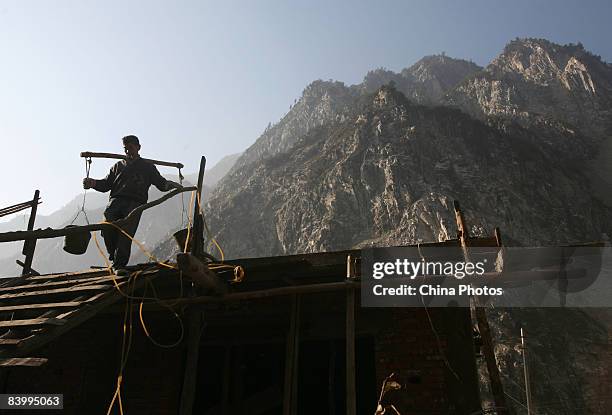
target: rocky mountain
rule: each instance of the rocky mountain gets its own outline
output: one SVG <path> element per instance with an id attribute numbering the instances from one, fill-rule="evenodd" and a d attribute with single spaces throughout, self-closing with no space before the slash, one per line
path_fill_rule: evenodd
<path id="1" fill-rule="evenodd" d="M 444 105 L 455 105 L 475 117 L 490 122 L 493 118 L 499 122 L 517 122 L 533 130 L 539 138 L 537 145 L 550 147 L 545 151 L 558 153 L 562 162 L 579 160 L 597 197 L 612 206 L 612 147 L 612 65 L 586 50 L 581 44 L 558 45 L 543 39 L 517 39 L 506 46 L 502 53 L 491 62 L 485 69 L 470 76 L 446 95 Z"/>
<path id="2" fill-rule="evenodd" d="M 603 166 L 599 159 L 609 141 L 611 66 L 578 45 L 561 46 L 535 38 L 513 41 L 485 68 L 443 56 L 426 58 L 398 74 L 385 70 L 370 71 L 362 84 L 349 87 L 337 82 L 315 81 L 281 121 L 267 130 L 245 153 L 213 193 L 206 207 L 208 224 L 229 257 L 280 255 L 378 245 L 382 246 L 441 240 L 456 234 L 451 200 L 459 199 L 476 234 L 490 233 L 494 225 L 501 228 L 506 244 L 536 245 L 598 240 L 612 229 L 612 211 L 593 177 L 593 165 Z M 600 310 L 489 310 L 505 387 L 510 395 L 523 397 L 518 327 L 528 327 L 537 382 L 534 392 L 539 414 L 605 414 L 596 379 L 605 379 L 601 365 L 606 355 L 612 316 Z M 175 250 L 174 242 L 165 242 L 156 251 L 169 257 Z M 520 402 L 509 401 L 520 412 Z"/>
<path id="3" fill-rule="evenodd" d="M 286 151 L 291 148 L 297 139 L 312 129 L 331 122 L 344 120 L 357 93 L 346 87 L 342 82 L 316 80 L 307 87 L 300 98 L 290 110 L 277 124 L 269 126 L 254 144 L 246 150 L 236 162 L 233 170 L 241 170 L 244 166 L 257 161 L 261 158 Z"/>
<path id="4" fill-rule="evenodd" d="M 447 92 L 465 78 L 481 69 L 474 63 L 441 55 L 425 57 L 412 66 L 398 73 L 382 69 L 369 72 L 361 84 L 348 87 L 341 82 L 316 80 L 306 87 L 302 95 L 291 108 L 289 112 L 277 123 L 268 127 L 252 146 L 247 149 L 235 163 L 234 169 L 239 171 L 249 164 L 269 156 L 287 151 L 292 147 L 296 140 L 315 128 L 331 123 L 344 121 L 352 110 L 355 101 L 364 94 L 371 93 L 389 82 L 394 82 L 397 89 L 416 102 L 430 104 L 439 103 Z"/>
<path id="5" fill-rule="evenodd" d="M 290 151 L 269 156 L 229 174 L 212 194 L 208 208 L 210 225 L 231 256 L 281 255 L 349 248 L 366 244 L 389 245 L 444 239 L 454 234 L 452 199 L 461 199 L 472 216 L 470 222 L 483 232 L 499 225 L 510 239 L 525 244 L 550 244 L 599 238 L 602 232 L 610 230 L 612 212 L 589 194 L 588 181 L 579 170 L 557 165 L 556 160 L 531 143 L 537 139 L 530 130 L 514 125 L 512 129 L 502 131 L 473 118 L 463 112 L 443 107 L 430 107 L 413 104 L 401 93 L 392 87 L 382 87 L 378 92 L 360 97 L 343 119 L 312 129 L 295 142 Z"/>
<path id="6" fill-rule="evenodd" d="M 530 381 L 532 389 L 534 412 L 548 415 L 565 414 L 603 415 L 610 413 L 609 390 L 610 345 L 612 340 L 612 309 L 568 309 L 548 308 L 544 309 L 524 308 L 514 308 L 489 311 L 489 319 L 496 343 L 496 354 L 508 400 L 517 414 L 526 413 L 524 406 L 525 398 L 521 349 L 520 328 L 525 330 L 529 359 Z M 486 378 L 486 373 L 481 369 L 481 377 Z"/>
<path id="7" fill-rule="evenodd" d="M 241 153 L 236 153 L 224 157 L 211 167 L 206 169 L 204 177 L 204 183 L 209 189 L 213 189 L 217 184 L 234 165 L 241 155 Z M 198 173 L 197 172 L 185 176 L 185 181 L 191 183 L 197 183 L 198 177 Z"/>
<path id="8" fill-rule="evenodd" d="M 396 88 L 413 102 L 425 104 L 440 104 L 444 99 L 447 93 L 468 77 L 483 69 L 470 61 L 452 58 L 445 55 L 433 55 L 424 57 L 412 66 L 397 73 L 381 68 L 367 74 L 359 88 L 362 92 L 372 93 L 382 86 L 393 82 Z"/>
<path id="9" fill-rule="evenodd" d="M 542 117 L 562 121 L 590 135 L 607 138 L 612 132 L 612 66 L 584 49 L 581 44 L 558 45 L 543 39 L 518 39 L 508 44 L 502 53 L 491 62 L 484 70 L 474 74 L 449 93 L 448 104 L 456 105 L 474 116 L 481 118 L 494 115 L 519 120 L 528 120 L 534 117 Z"/>
<path id="10" fill-rule="evenodd" d="M 609 209 L 600 203 L 601 193 L 595 187 L 589 164 L 601 155 L 602 138 L 581 127 L 605 118 L 576 110 L 592 104 L 592 96 L 576 87 L 579 78 L 596 89 L 600 115 L 610 110 L 610 65 L 576 45 L 559 46 L 537 38 L 511 42 L 484 70 L 471 62 L 441 55 L 426 57 L 398 74 L 380 69 L 367 74 L 362 84 L 347 87 L 339 82 L 314 81 L 285 117 L 269 128 L 245 151 L 211 198 L 210 211 L 219 236 L 232 246 L 234 239 L 222 237 L 239 229 L 252 235 L 253 247 L 241 240 L 229 250 L 233 256 L 283 254 L 350 247 L 365 243 L 394 243 L 400 239 L 389 236 L 394 232 L 406 241 L 439 239 L 448 232 L 443 218 L 451 197 L 472 201 L 474 216 L 479 217 L 482 228 L 498 225 L 517 243 L 554 243 L 598 237 L 609 229 Z M 490 89 L 505 82 L 517 95 L 492 93 Z M 594 75 L 573 73 L 577 62 L 584 62 Z M 382 179 L 369 183 L 370 164 L 376 165 Z M 433 102 L 461 109 L 458 111 L 430 106 Z M 510 104 L 523 107 L 519 112 L 506 109 Z M 557 212 L 558 219 L 551 220 L 550 211 Z M 543 105 L 548 96 L 558 97 Z M 559 88 L 573 95 L 564 97 Z M 534 186 L 531 177 L 541 178 Z M 216 211 L 227 219 L 215 218 Z M 588 122 L 576 113 L 592 118 Z M 606 128 L 602 120 L 600 132 Z"/>

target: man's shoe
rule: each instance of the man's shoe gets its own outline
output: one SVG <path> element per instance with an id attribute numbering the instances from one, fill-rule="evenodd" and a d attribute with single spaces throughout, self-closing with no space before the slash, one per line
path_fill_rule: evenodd
<path id="1" fill-rule="evenodd" d="M 113 272 L 114 270 L 115 275 L 120 276 L 126 276 L 130 274 L 129 270 L 125 269 L 127 268 L 119 267 L 117 268 L 113 267 Z"/>

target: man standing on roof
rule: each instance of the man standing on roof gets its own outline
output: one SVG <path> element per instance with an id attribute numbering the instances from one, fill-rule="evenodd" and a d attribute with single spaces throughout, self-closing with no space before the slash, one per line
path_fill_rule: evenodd
<path id="1" fill-rule="evenodd" d="M 149 188 L 151 184 L 155 185 L 159 190 L 164 192 L 174 188 L 181 188 L 180 184 L 166 179 L 161 175 L 153 163 L 143 160 L 139 155 L 140 146 L 138 138 L 132 134 L 122 138 L 126 159 L 117 162 L 104 179 L 97 180 L 89 178 L 82 179 L 84 189 L 92 188 L 100 192 L 110 192 L 109 202 L 104 212 L 105 220 L 110 221 L 116 221 L 124 218 L 134 209 L 147 202 Z M 131 240 L 115 228 L 105 228 L 102 233 L 107 250 L 114 269 L 124 273 L 129 260 L 131 248 Z M 121 228 L 128 234 L 133 237 L 137 229 L 141 214 L 139 213 Z"/>

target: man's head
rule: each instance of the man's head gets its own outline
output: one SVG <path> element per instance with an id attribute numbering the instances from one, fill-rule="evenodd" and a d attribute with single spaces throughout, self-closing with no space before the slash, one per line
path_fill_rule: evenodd
<path id="1" fill-rule="evenodd" d="M 134 135 L 129 135 L 122 138 L 124 150 L 127 157 L 131 159 L 138 157 L 139 155 L 138 153 L 141 147 L 139 143 L 139 138 Z"/>

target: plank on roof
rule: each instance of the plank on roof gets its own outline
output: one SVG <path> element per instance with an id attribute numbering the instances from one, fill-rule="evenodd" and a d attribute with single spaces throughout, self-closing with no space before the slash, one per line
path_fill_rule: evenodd
<path id="1" fill-rule="evenodd" d="M 7 306 L 0 306 L 0 313 L 5 312 L 22 312 L 38 310 L 72 309 L 75 311 L 82 306 L 89 306 L 108 292 L 104 292 L 98 293 L 90 297 L 84 296 L 80 296 L 71 301 L 47 303 L 27 304 L 22 304 Z M 1 339 L 0 341 L 0 345 L 2 345 Z"/>
<path id="2" fill-rule="evenodd" d="M 72 277 L 87 276 L 95 277 L 109 272 L 105 270 L 87 270 L 85 271 L 79 271 L 67 273 L 61 273 L 47 274 L 32 276 L 34 275 L 21 276 L 7 279 L 8 281 L 0 283 L 0 287 L 9 287 L 17 285 L 31 281 L 43 281 L 56 279 L 60 279 Z"/>
<path id="3" fill-rule="evenodd" d="M 64 272 L 43 274 L 38 276 L 30 276 L 29 279 L 36 280 L 48 278 L 54 278 L 76 276 L 80 276 L 95 275 L 103 273 L 108 273 L 107 268 L 101 268 L 99 269 L 87 269 L 78 271 Z"/>
<path id="4" fill-rule="evenodd" d="M 54 318 L 38 318 L 36 319 L 20 320 L 0 321 L 0 327 L 12 327 L 35 326 L 53 325 L 56 326 L 66 324 L 66 320 L 62 319 Z"/>
<path id="5" fill-rule="evenodd" d="M 74 315 L 67 319 L 64 325 L 53 327 L 49 327 L 42 332 L 21 340 L 16 349 L 0 349 L 0 357 L 11 357 L 18 355 L 29 354 L 33 350 L 59 337 L 64 333 L 86 321 L 94 316 L 103 309 L 115 303 L 123 298 L 112 285 L 111 289 L 97 294 L 84 302 L 88 304 L 74 311 Z M 146 280 L 139 278 L 136 282 L 134 289 L 139 289 L 144 285 Z M 126 282 L 121 282 L 120 286 L 126 284 Z"/>
<path id="6" fill-rule="evenodd" d="M 72 315 L 76 314 L 79 310 L 75 309 L 71 309 L 62 313 L 58 313 L 58 315 L 54 317 L 56 318 L 59 319 L 66 319 Z"/>
<path id="7" fill-rule="evenodd" d="M 0 339 L 0 346 L 15 346 L 19 344 L 23 339 L 20 339 L 12 338 L 10 339 Z"/>
<path id="8" fill-rule="evenodd" d="M 30 281 L 58 279 L 77 277 L 91 278 L 105 275 L 109 275 L 108 268 L 104 267 L 80 271 L 62 273 L 46 274 L 35 276 L 23 277 Z M 159 267 L 154 266 L 157 264 L 143 264 L 139 266 L 128 266 L 128 271 L 133 272 L 139 271 L 144 274 L 154 272 L 158 272 L 160 271 Z M 20 277 L 16 277 L 15 279 L 20 279 Z"/>
<path id="9" fill-rule="evenodd" d="M 45 283 L 34 284 L 20 285 L 13 286 L 0 288 L 0 293 L 19 291 L 26 290 L 34 288 L 43 289 L 50 287 L 57 287 L 65 285 L 71 285 L 75 286 L 84 283 L 105 282 L 105 281 L 112 282 L 113 279 L 108 275 L 104 276 L 91 278 L 68 280 L 56 281 Z M 128 277 L 126 276 L 115 276 L 115 280 L 122 280 Z"/>
<path id="10" fill-rule="evenodd" d="M 60 302 L 50 303 L 32 304 L 28 304 L 8 306 L 0 306 L 0 312 L 5 312 L 25 310 L 40 309 L 66 308 L 69 307 L 78 307 L 87 301 L 76 301 Z"/>
<path id="11" fill-rule="evenodd" d="M 44 365 L 48 362 L 48 358 L 37 358 L 30 357 L 26 358 L 18 358 L 0 359 L 0 367 L 13 367 L 17 366 L 32 367 L 36 367 Z"/>
<path id="12" fill-rule="evenodd" d="M 29 276 L 26 281 L 34 283 L 36 282 L 53 281 L 68 281 L 76 279 L 95 278 L 100 277 L 104 275 L 109 275 L 109 272 L 106 270 L 96 270 L 96 271 L 76 273 L 62 274 L 41 275 L 37 276 Z"/>
<path id="13" fill-rule="evenodd" d="M 28 297 L 40 297 L 49 295 L 68 294 L 76 292 L 89 291 L 100 291 L 105 290 L 114 289 L 114 285 L 90 285 L 86 286 L 82 286 L 38 291 L 18 293 L 16 294 L 10 294 L 0 295 L 0 300 L 4 300 L 17 299 Z M 125 284 L 125 281 L 119 283 L 119 286 Z"/>

